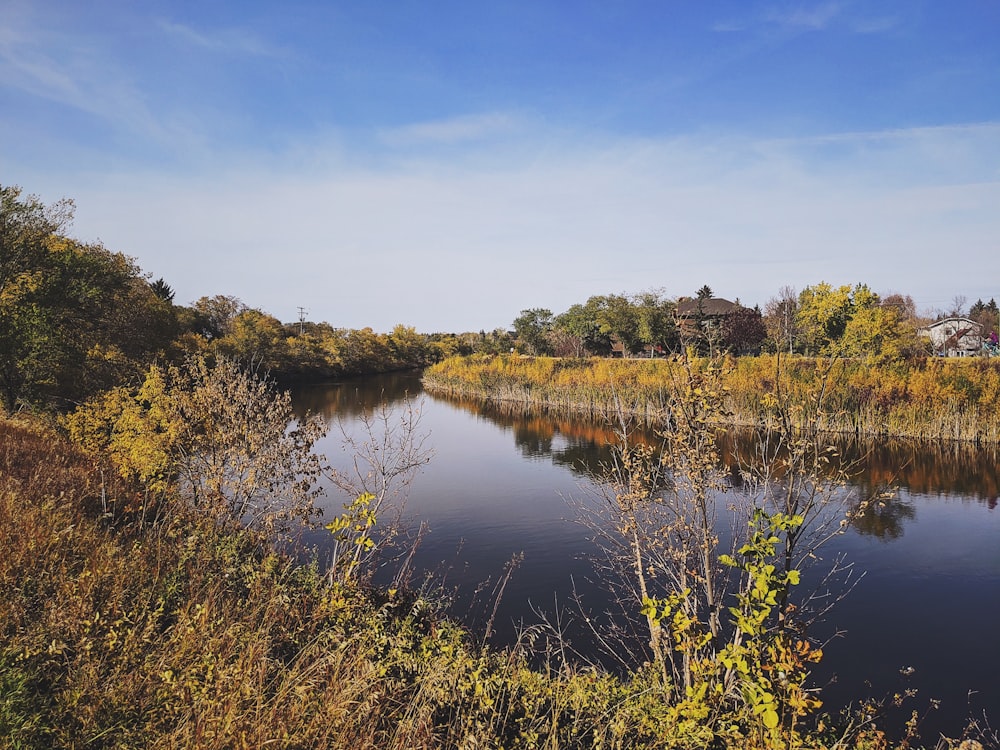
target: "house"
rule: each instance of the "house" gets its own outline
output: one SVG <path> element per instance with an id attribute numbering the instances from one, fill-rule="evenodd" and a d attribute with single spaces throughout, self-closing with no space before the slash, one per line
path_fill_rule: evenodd
<path id="1" fill-rule="evenodd" d="M 723 298 L 709 297 L 700 297 L 696 298 L 680 297 L 677 302 L 675 314 L 682 339 L 691 340 L 712 330 L 718 331 L 731 314 L 740 309 L 740 305 Z"/>
<path id="2" fill-rule="evenodd" d="M 980 353 L 984 344 L 983 328 L 980 324 L 967 317 L 948 317 L 917 330 L 919 335 L 930 339 L 932 348 L 935 354 L 941 356 L 970 356 Z"/>

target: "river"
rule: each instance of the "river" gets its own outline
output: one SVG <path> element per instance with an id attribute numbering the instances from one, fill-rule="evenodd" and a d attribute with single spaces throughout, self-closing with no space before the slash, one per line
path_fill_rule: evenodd
<path id="1" fill-rule="evenodd" d="M 297 411 L 323 414 L 333 426 L 319 449 L 335 467 L 350 468 L 343 432 L 361 439 L 359 416 L 382 399 L 398 411 L 406 399 L 420 412 L 419 430 L 433 455 L 408 487 L 405 511 L 407 528 L 425 528 L 411 560 L 411 583 L 428 585 L 453 598 L 452 612 L 481 634 L 492 624 L 491 643 L 508 644 L 527 628 L 545 621 L 564 630 L 567 647 L 584 657 L 606 661 L 584 619 L 599 624 L 612 599 L 595 572 L 596 547 L 591 527 L 581 521 L 581 512 L 599 497 L 589 473 L 608 457 L 608 428 L 574 419 L 501 412 L 424 393 L 417 374 L 399 374 L 301 388 L 292 394 Z M 860 460 L 850 488 L 858 498 L 892 485 L 895 496 L 860 517 L 821 553 L 828 561 L 841 554 L 852 566 L 853 587 L 813 631 L 828 642 L 811 682 L 822 689 L 825 710 L 833 711 L 851 701 L 917 691 L 889 716 L 899 726 L 916 709 L 924 744 L 933 745 L 939 731 L 956 736 L 971 717 L 1000 723 L 1000 475 L 996 451 L 958 445 L 920 446 L 899 441 L 872 446 L 840 445 L 841 453 Z M 324 518 L 339 514 L 347 497 L 332 486 L 324 503 Z M 318 548 L 321 561 L 329 549 L 327 532 L 312 532 L 304 541 Z M 504 572 L 514 557 L 524 555 L 505 583 Z M 726 455 L 740 452 L 738 443 L 726 446 Z"/>

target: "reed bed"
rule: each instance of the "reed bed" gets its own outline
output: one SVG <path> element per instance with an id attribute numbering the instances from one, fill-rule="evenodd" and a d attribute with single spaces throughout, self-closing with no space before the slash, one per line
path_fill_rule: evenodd
<path id="1" fill-rule="evenodd" d="M 704 375 L 710 371 L 723 393 L 728 425 L 766 428 L 776 423 L 775 403 L 783 403 L 786 413 L 802 423 L 819 424 L 825 431 L 870 438 L 898 437 L 931 440 L 953 440 L 987 444 L 1000 443 L 1000 361 L 989 359 L 927 359 L 910 362 L 876 363 L 870 361 L 777 356 L 706 359 L 568 359 L 501 355 L 458 357 L 445 360 L 424 371 L 424 384 L 428 391 L 504 404 L 527 404 L 605 419 L 624 412 L 651 425 L 669 424 L 675 393 L 689 382 L 687 369 Z"/>

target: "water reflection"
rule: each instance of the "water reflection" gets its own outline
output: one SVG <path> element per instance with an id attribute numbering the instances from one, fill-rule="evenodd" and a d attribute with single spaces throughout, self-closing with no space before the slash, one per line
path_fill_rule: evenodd
<path id="1" fill-rule="evenodd" d="M 361 377 L 300 387 L 293 391 L 293 406 L 298 414 L 321 414 L 329 423 L 338 419 L 348 420 L 354 418 L 384 402 L 389 405 L 400 403 L 409 398 L 416 398 L 422 394 L 422 387 L 418 372 L 403 372 L 371 377 Z"/>
<path id="2" fill-rule="evenodd" d="M 957 495 L 982 501 L 992 510 L 997 507 L 1000 489 L 1000 450 L 997 446 L 983 447 L 968 443 L 950 443 L 889 439 L 876 442 L 831 435 L 827 441 L 836 448 L 840 460 L 833 468 L 851 466 L 850 481 L 866 497 L 890 486 L 921 495 Z M 527 458 L 546 458 L 582 474 L 596 473 L 610 457 L 610 447 L 616 440 L 614 428 L 610 424 L 514 405 L 483 404 L 475 399 L 448 398 L 436 395 L 429 398 L 438 399 L 512 432 L 517 449 Z M 425 397 L 418 373 L 406 372 L 300 388 L 294 393 L 297 411 L 320 414 L 329 420 L 352 418 L 384 401 L 391 405 L 409 398 Z M 735 484 L 739 484 L 739 467 L 753 461 L 758 452 L 755 434 L 747 430 L 719 434 L 719 453 Z M 655 429 L 636 428 L 631 439 L 654 444 L 658 439 Z M 912 518 L 902 509 L 900 519 Z"/>
<path id="3" fill-rule="evenodd" d="M 823 441 L 835 448 L 829 472 L 846 470 L 849 483 L 857 489 L 858 498 L 873 497 L 888 488 L 904 489 L 910 493 L 941 496 L 957 495 L 978 500 L 994 511 L 1000 496 L 1000 469 L 997 446 L 983 447 L 968 443 L 953 443 L 892 439 L 875 442 L 831 434 Z M 608 462 L 616 436 L 612 425 L 516 405 L 483 404 L 477 400 L 434 396 L 513 432 L 516 447 L 528 458 L 547 458 L 578 473 L 592 475 Z M 904 523 L 914 518 L 916 512 L 911 503 L 895 498 L 874 503 L 857 516 L 855 525 L 860 532 L 884 539 L 896 538 L 902 534 Z M 749 429 L 720 432 L 718 439 L 720 458 L 727 470 L 733 487 L 742 485 L 741 468 L 754 463 L 760 456 L 759 436 Z M 655 444 L 660 440 L 655 429 L 638 427 L 632 434 L 632 441 Z"/>

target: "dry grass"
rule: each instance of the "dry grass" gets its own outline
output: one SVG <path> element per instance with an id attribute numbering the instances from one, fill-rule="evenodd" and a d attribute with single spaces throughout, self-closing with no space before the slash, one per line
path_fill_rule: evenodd
<path id="1" fill-rule="evenodd" d="M 826 431 L 865 437 L 898 437 L 1000 444 L 1000 360 L 929 359 L 908 363 L 877 364 L 859 360 L 838 360 L 772 356 L 729 358 L 722 363 L 728 423 L 741 426 L 768 426 L 775 417 L 773 405 L 780 402 L 788 413 L 798 415 L 803 424 L 814 423 L 817 415 Z M 523 403 L 600 417 L 611 417 L 621 409 L 652 424 L 669 422 L 676 389 L 684 382 L 679 361 L 663 360 L 566 359 L 495 356 L 473 356 L 446 360 L 425 371 L 424 382 L 428 390 L 502 403 Z M 712 365 L 705 359 L 692 362 L 695 369 Z"/>

